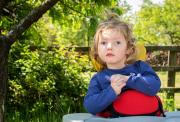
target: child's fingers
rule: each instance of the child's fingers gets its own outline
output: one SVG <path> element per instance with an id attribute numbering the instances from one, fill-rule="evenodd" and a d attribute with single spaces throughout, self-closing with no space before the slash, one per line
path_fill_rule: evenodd
<path id="1" fill-rule="evenodd" d="M 121 90 L 126 84 L 125 82 L 121 82 L 121 83 L 119 86 Z"/>
<path id="2" fill-rule="evenodd" d="M 124 78 L 119 77 L 115 77 L 117 78 L 114 78 L 111 82 L 117 83 L 126 82 Z"/>
<path id="3" fill-rule="evenodd" d="M 125 82 L 115 82 L 117 83 L 112 83 L 111 85 L 117 95 L 120 94 L 122 89 L 126 84 Z"/>
<path id="4" fill-rule="evenodd" d="M 118 81 L 116 80 L 118 79 L 117 75 L 112 75 L 110 79 L 111 81 L 112 82 Z"/>
<path id="5" fill-rule="evenodd" d="M 115 74 L 117 75 L 112 75 L 110 79 L 111 82 L 127 82 L 129 78 L 129 76 L 122 75 L 120 74 Z"/>
<path id="6" fill-rule="evenodd" d="M 122 77 L 120 74 L 115 74 L 117 75 L 112 75 L 110 79 L 112 82 L 115 82 L 123 78 Z"/>
<path id="7" fill-rule="evenodd" d="M 126 84 L 125 82 L 116 82 L 115 85 L 120 88 L 124 87 Z"/>

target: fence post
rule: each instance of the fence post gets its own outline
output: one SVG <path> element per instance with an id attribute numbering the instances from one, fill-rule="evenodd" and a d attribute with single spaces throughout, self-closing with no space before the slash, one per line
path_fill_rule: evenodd
<path id="1" fill-rule="evenodd" d="M 176 53 L 177 52 L 169 50 L 168 55 L 168 65 L 171 66 L 176 66 L 176 62 L 177 58 Z M 173 71 L 168 71 L 168 79 L 167 86 L 170 87 L 175 87 L 175 77 L 176 73 L 173 69 Z M 175 91 L 168 91 L 167 94 L 167 100 L 171 100 L 167 103 L 169 103 L 173 111 L 174 111 L 175 107 L 174 100 L 174 95 L 175 97 L 174 92 Z"/>

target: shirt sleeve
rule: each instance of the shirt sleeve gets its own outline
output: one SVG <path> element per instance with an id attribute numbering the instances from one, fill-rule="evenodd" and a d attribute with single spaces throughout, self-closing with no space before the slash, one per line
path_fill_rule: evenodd
<path id="1" fill-rule="evenodd" d="M 161 82 L 158 76 L 152 68 L 146 63 L 142 61 L 137 61 L 139 62 L 136 62 L 135 66 L 138 70 L 138 73 L 137 74 L 133 73 L 131 73 L 129 78 L 127 82 L 127 87 L 134 89 L 135 89 L 148 95 L 152 96 L 156 95 L 159 90 L 160 90 Z"/>
<path id="2" fill-rule="evenodd" d="M 95 115 L 96 114 L 102 111 L 110 105 L 115 99 L 116 98 L 116 94 L 112 88 L 110 84 L 106 89 L 101 89 L 100 83 L 97 82 L 99 82 L 96 76 L 96 74 L 91 80 L 89 85 L 87 93 L 84 99 L 84 106 L 87 111 Z"/>

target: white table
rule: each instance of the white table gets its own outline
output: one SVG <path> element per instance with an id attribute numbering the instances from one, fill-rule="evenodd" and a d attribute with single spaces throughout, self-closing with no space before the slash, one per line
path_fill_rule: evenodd
<path id="1" fill-rule="evenodd" d="M 166 112 L 166 117 L 147 116 L 137 116 L 127 117 L 111 118 L 113 119 L 107 118 L 103 118 L 94 116 L 88 113 L 77 113 L 67 114 L 63 116 L 63 122 L 180 122 L 180 111 L 175 111 L 177 112 Z"/>

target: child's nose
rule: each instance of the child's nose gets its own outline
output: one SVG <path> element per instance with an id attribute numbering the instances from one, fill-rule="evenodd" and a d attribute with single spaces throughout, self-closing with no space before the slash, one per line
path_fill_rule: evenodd
<path id="1" fill-rule="evenodd" d="M 112 49 L 112 44 L 110 43 L 107 44 L 107 49 Z"/>

